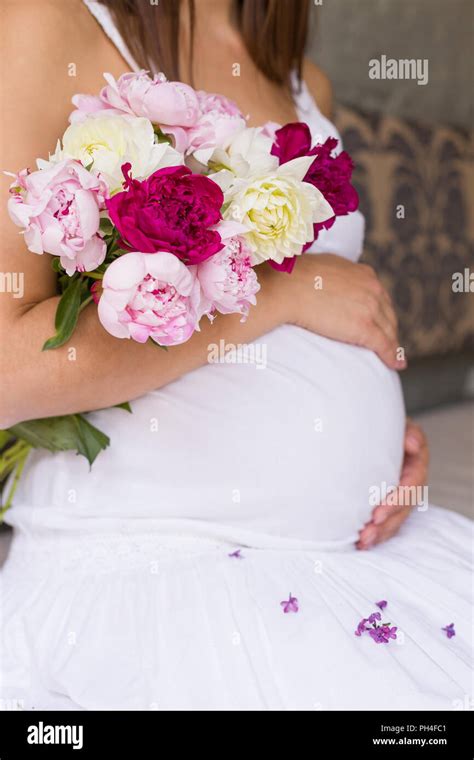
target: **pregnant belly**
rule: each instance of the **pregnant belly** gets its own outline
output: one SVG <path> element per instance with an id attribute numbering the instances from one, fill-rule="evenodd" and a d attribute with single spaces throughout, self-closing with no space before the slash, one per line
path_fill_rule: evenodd
<path id="1" fill-rule="evenodd" d="M 48 511 L 66 521 L 88 518 L 150 519 L 217 524 L 232 532 L 233 528 L 249 533 L 318 541 L 346 540 L 354 535 L 371 514 L 373 494 L 385 484 L 397 483 L 401 466 L 404 422 L 404 409 L 398 376 L 387 369 L 373 353 L 317 336 L 295 327 L 284 326 L 263 337 L 254 347 L 258 364 L 244 361 L 249 355 L 240 356 L 240 363 L 209 364 L 165 388 L 132 402 L 133 415 L 115 409 L 93 414 L 92 421 L 111 436 L 111 447 L 99 456 L 90 473 L 86 461 L 69 453 L 57 455 L 34 453 L 11 515 L 11 523 L 34 507 L 36 522 L 48 521 Z"/>

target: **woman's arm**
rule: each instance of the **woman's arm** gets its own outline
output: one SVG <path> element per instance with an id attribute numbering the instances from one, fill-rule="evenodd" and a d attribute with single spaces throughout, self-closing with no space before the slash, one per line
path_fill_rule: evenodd
<path id="1" fill-rule="evenodd" d="M 96 308 L 91 304 L 83 312 L 71 341 L 60 349 L 41 352 L 42 343 L 52 335 L 58 296 L 32 302 L 29 297 L 16 300 L 8 293 L 3 293 L 0 302 L 0 370 L 2 378 L 2 402 L 0 408 L 0 427 L 6 427 L 22 420 L 107 407 L 136 397 L 167 384 L 207 362 L 210 343 L 249 343 L 283 323 L 289 322 L 331 338 L 365 346 L 376 351 L 390 367 L 402 368 L 396 359 L 397 342 L 395 319 L 383 288 L 370 269 L 334 256 L 309 256 L 302 256 L 291 276 L 276 272 L 266 265 L 259 266 L 259 276 L 262 288 L 246 322 L 241 324 L 239 315 L 219 315 L 212 324 L 204 320 L 201 331 L 194 334 L 189 341 L 166 352 L 149 343 L 144 345 L 114 338 L 103 329 L 97 317 Z M 25 283 L 36 282 L 45 272 L 34 272 L 34 265 L 40 257 L 24 253 Z M 322 278 L 323 289 L 316 291 L 313 286 L 316 275 Z"/>
<path id="2" fill-rule="evenodd" d="M 171 381 L 206 362 L 208 344 L 222 338 L 234 342 L 238 339 L 250 341 L 281 323 L 287 317 L 279 308 L 280 301 L 274 292 L 275 273 L 261 273 L 262 287 L 258 307 L 244 326 L 235 315 L 217 320 L 214 325 L 207 324 L 189 343 L 166 352 L 152 345 L 141 346 L 131 341 L 120 341 L 107 334 L 98 321 L 95 307 L 91 304 L 81 315 L 77 329 L 68 345 L 49 352 L 40 351 L 44 341 L 54 333 L 54 317 L 57 305 L 56 280 L 48 253 L 41 256 L 27 251 L 22 236 L 9 219 L 6 210 L 9 179 L 2 176 L 0 267 L 2 273 L 19 275 L 24 282 L 21 298 L 10 292 L 0 292 L 0 366 L 2 381 L 2 399 L 0 409 L 0 427 L 25 419 L 104 407 L 135 397 Z M 65 13 L 64 4 L 47 0 L 41 4 L 26 1 L 19 4 L 7 3 L 2 9 L 4 35 L 0 55 L 2 78 L 2 127 L 0 168 L 13 171 L 27 165 L 34 170 L 36 156 L 47 156 L 66 127 L 72 93 L 79 91 L 95 91 L 99 89 L 102 71 L 110 66 L 106 41 L 91 19 L 71 0 L 72 15 Z"/>

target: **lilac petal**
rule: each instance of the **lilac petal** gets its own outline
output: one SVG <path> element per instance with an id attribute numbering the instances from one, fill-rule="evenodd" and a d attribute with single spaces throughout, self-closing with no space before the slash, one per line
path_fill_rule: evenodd
<path id="1" fill-rule="evenodd" d="M 364 631 L 369 630 L 365 623 L 369 622 L 364 617 L 358 624 L 355 634 L 356 635 L 360 637 Z"/>
<path id="2" fill-rule="evenodd" d="M 286 614 L 290 612 L 298 612 L 299 609 L 298 600 L 297 598 L 292 596 L 290 592 L 288 600 L 281 601 L 279 605 L 283 608 L 283 612 Z"/>
<path id="3" fill-rule="evenodd" d="M 384 639 L 383 634 L 380 628 L 374 628 L 370 630 L 369 629 L 369 634 L 373 640 L 377 643 L 383 643 Z"/>
<path id="4" fill-rule="evenodd" d="M 242 559 L 244 558 L 241 553 L 241 549 L 238 549 L 233 552 L 228 554 L 228 557 L 240 559 Z"/>
<path id="5" fill-rule="evenodd" d="M 375 603 L 378 608 L 382 610 L 384 610 L 387 605 L 387 601 L 386 600 L 382 600 L 380 601 Z"/>
<path id="6" fill-rule="evenodd" d="M 374 612 L 369 616 L 368 621 L 370 623 L 375 623 L 376 620 L 381 620 L 381 613 L 377 612 Z"/>
<path id="7" fill-rule="evenodd" d="M 450 623 L 450 624 L 442 628 L 442 630 L 446 632 L 447 638 L 450 639 L 456 635 L 456 633 L 454 629 L 454 623 Z"/>

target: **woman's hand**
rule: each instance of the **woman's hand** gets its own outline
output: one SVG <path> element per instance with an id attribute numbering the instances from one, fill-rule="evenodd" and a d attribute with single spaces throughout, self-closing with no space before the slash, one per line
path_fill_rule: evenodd
<path id="1" fill-rule="evenodd" d="M 397 320 L 390 296 L 371 267 L 364 264 L 354 263 L 334 254 L 307 254 L 299 258 L 291 275 L 279 275 L 286 278 L 287 294 L 289 298 L 290 322 L 331 339 L 364 347 L 374 351 L 386 365 L 393 369 L 404 369 L 407 361 L 397 358 L 398 341 Z"/>
<path id="2" fill-rule="evenodd" d="M 429 457 L 429 451 L 426 437 L 422 429 L 411 420 L 407 419 L 405 438 L 405 454 L 400 481 L 399 489 L 388 496 L 384 503 L 376 507 L 372 514 L 372 518 L 359 533 L 358 549 L 367 549 L 376 544 L 387 540 L 396 534 L 415 504 L 406 506 L 406 499 L 401 498 L 403 493 L 402 489 L 409 487 L 425 486 L 427 481 Z"/>

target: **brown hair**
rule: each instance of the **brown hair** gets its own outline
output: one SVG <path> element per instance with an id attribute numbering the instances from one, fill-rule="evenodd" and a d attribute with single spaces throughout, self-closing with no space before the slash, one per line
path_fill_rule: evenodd
<path id="1" fill-rule="evenodd" d="M 300 80 L 308 26 L 309 0 L 234 0 L 233 16 L 246 47 L 255 64 L 268 79 L 287 88 L 291 89 L 291 72 L 295 70 Z M 186 0 L 159 0 L 158 5 L 146 0 L 100 0 L 111 12 L 121 34 L 125 39 L 130 52 L 139 65 L 148 70 L 162 70 L 171 79 L 180 79 L 179 52 L 179 13 Z M 190 59 L 192 67 L 192 34 L 195 16 L 195 0 L 187 0 L 191 28 Z"/>

